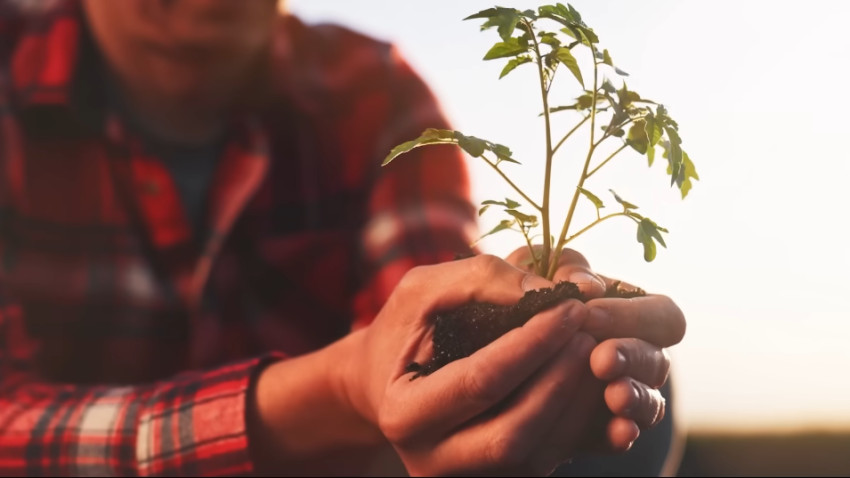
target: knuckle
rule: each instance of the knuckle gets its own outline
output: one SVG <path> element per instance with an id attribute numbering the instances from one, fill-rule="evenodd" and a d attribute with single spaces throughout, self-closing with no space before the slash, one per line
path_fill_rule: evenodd
<path id="1" fill-rule="evenodd" d="M 670 357 L 669 352 L 665 349 L 656 349 L 654 357 L 655 357 L 656 373 L 652 385 L 656 387 L 662 387 L 666 382 L 669 374 L 670 366 Z"/>
<path id="2" fill-rule="evenodd" d="M 644 382 L 653 387 L 660 387 L 665 382 L 669 369 L 669 355 L 665 349 L 658 347 L 651 343 L 638 339 L 633 338 L 625 340 L 621 344 L 621 350 L 627 358 L 628 366 L 627 374 Z"/>
<path id="3" fill-rule="evenodd" d="M 491 254 L 481 254 L 483 255 L 476 256 L 473 263 L 474 264 L 475 272 L 485 277 L 489 277 L 495 274 L 501 268 L 504 263 L 504 261 L 496 256 Z"/>
<path id="4" fill-rule="evenodd" d="M 406 272 L 400 281 L 397 287 L 405 291 L 416 290 L 424 282 L 424 278 L 427 274 L 430 266 L 417 266 Z"/>
<path id="5" fill-rule="evenodd" d="M 479 406 L 486 407 L 498 401 L 501 397 L 499 391 L 498 383 L 489 371 L 480 366 L 472 366 L 462 377 L 462 396 L 471 404 Z"/>
<path id="6" fill-rule="evenodd" d="M 589 262 L 587 260 L 582 254 L 575 250 L 570 248 L 564 248 L 559 259 L 559 264 L 571 264 L 584 266 L 586 268 L 590 268 Z"/>
<path id="7" fill-rule="evenodd" d="M 663 416 L 664 400 L 659 391 L 639 384 L 635 384 L 638 394 L 638 399 L 634 408 L 636 410 L 635 417 L 637 423 L 643 428 L 650 428 L 656 425 Z"/>
<path id="8" fill-rule="evenodd" d="M 492 465 L 514 469 L 524 469 L 528 468 L 527 464 L 528 452 L 529 447 L 523 443 L 516 433 L 498 433 L 491 438 L 488 448 L 488 458 Z"/>
<path id="9" fill-rule="evenodd" d="M 392 410 L 384 409 L 378 415 L 378 427 L 390 443 L 405 443 L 411 439 L 411 428 L 402 415 Z"/>

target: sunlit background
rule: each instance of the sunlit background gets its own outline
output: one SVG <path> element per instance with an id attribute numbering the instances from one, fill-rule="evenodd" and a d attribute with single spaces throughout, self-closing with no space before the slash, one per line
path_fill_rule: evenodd
<path id="1" fill-rule="evenodd" d="M 606 190 L 611 187 L 671 232 L 654 263 L 645 263 L 630 220 L 611 220 L 571 244 L 585 254 L 596 270 L 634 282 L 648 290 L 672 296 L 685 312 L 690 326 L 685 341 L 673 349 L 679 415 L 692 431 L 734 430 L 787 431 L 850 428 L 850 312 L 846 272 L 850 267 L 846 180 L 850 177 L 847 142 L 850 105 L 847 82 L 850 35 L 846 31 L 850 2 L 602 1 L 579 0 L 572 3 L 598 35 L 618 66 L 629 73 L 629 88 L 665 104 L 679 125 L 684 147 L 695 163 L 700 179 L 684 202 L 670 186 L 663 159 L 650 168 L 636 152 L 624 152 L 586 185 L 610 205 L 615 203 Z M 481 58 L 497 37 L 494 31 L 479 33 L 479 21 L 460 21 L 469 14 L 494 5 L 493 0 L 434 0 L 426 2 L 378 0 L 291 0 L 288 7 L 309 22 L 334 21 L 395 43 L 434 90 L 455 127 L 465 133 L 507 144 L 528 167 L 509 170 L 523 187 L 540 197 L 543 140 L 540 97 L 534 67 L 524 66 L 505 79 L 497 80 L 504 61 L 482 62 Z M 558 158 L 556 211 L 565 211 L 586 137 Z M 471 161 L 475 199 L 501 198 L 510 193 L 488 166 Z M 481 243 L 486 251 L 504 255 L 522 244 L 521 236 L 506 231 Z M 578 84 L 564 73 L 552 104 L 566 104 L 578 94 Z M 481 218 L 484 231 L 502 219 L 496 210 Z M 517 1 L 500 4 L 524 9 L 537 7 L 539 2 Z M 577 117 L 565 115 L 558 124 L 564 132 Z M 560 224 L 562 212 L 552 216 Z"/>

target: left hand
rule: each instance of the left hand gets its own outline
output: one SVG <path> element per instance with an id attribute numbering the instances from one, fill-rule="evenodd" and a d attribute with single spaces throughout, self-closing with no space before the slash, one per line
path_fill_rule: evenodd
<path id="1" fill-rule="evenodd" d="M 553 282 L 568 281 L 576 283 L 584 295 L 591 298 L 587 303 L 591 315 L 582 328 L 599 342 L 590 356 L 590 371 L 583 385 L 588 401 L 603 395 L 607 410 L 601 409 L 596 420 L 598 429 L 591 439 L 585 441 L 582 448 L 590 450 L 626 451 L 639 435 L 639 431 L 657 425 L 665 415 L 665 401 L 658 389 L 666 382 L 670 365 L 669 355 L 665 349 L 681 341 L 685 332 L 686 324 L 682 311 L 667 296 L 650 294 L 632 299 L 603 298 L 605 291 L 613 280 L 593 272 L 584 256 L 571 249 L 565 249 L 560 258 L 560 265 L 553 278 Z M 505 258 L 507 262 L 526 270 L 530 269 L 528 248 L 522 247 Z"/>

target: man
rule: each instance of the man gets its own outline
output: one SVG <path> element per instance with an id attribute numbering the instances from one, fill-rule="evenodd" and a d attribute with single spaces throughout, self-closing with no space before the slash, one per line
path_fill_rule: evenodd
<path id="1" fill-rule="evenodd" d="M 412 359 L 428 357 L 429 312 L 473 300 L 513 303 L 527 290 L 553 285 L 489 255 L 451 262 L 456 253 L 467 252 L 475 220 L 462 158 L 453 149 L 424 149 L 382 171 L 377 165 L 389 148 L 429 127 L 447 126 L 427 88 L 391 47 L 337 27 L 310 27 L 278 13 L 277 1 L 146 0 L 104 1 L 40 2 L 25 16 L 20 2 L 0 3 L 0 329 L 0 474 L 225 475 L 248 473 L 360 474 L 377 449 L 390 445 L 411 474 L 544 473 L 586 449 L 623 450 L 663 416 L 662 386 L 670 363 L 663 349 L 680 341 L 685 322 L 677 306 L 661 295 L 635 300 L 570 301 L 542 314 L 480 351 L 412 383 L 402 368 Z M 572 279 L 591 296 L 600 296 L 605 285 L 577 252 L 568 252 L 555 279 Z"/>

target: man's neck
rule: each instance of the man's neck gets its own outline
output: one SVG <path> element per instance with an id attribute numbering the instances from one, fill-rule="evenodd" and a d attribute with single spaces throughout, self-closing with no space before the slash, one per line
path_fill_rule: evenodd
<path id="1" fill-rule="evenodd" d="M 147 136 L 161 142 L 191 147 L 209 144 L 220 137 L 225 126 L 226 106 L 196 105 L 183 103 L 165 98 L 140 89 L 134 89 L 111 73 L 107 73 L 109 79 L 111 100 L 121 111 L 124 117 L 132 122 L 134 127 L 140 130 Z"/>

